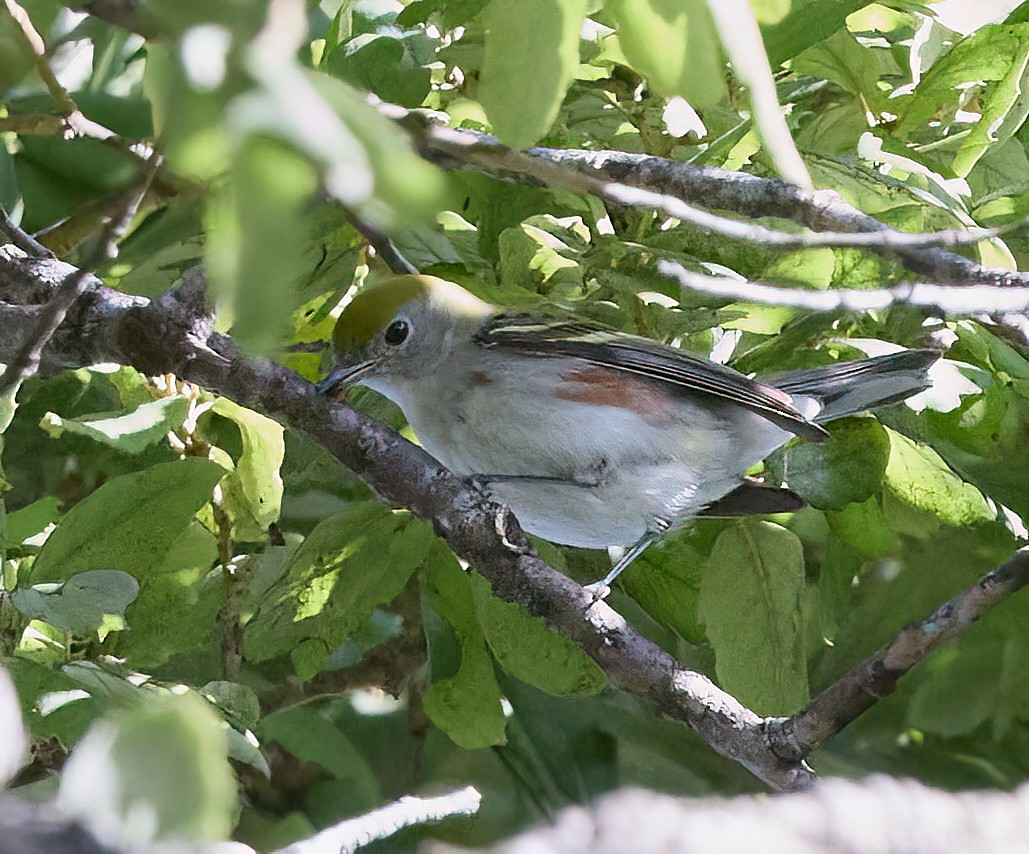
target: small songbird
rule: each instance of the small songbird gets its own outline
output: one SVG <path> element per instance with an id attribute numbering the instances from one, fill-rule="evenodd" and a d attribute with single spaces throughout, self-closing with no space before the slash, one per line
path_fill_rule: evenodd
<path id="1" fill-rule="evenodd" d="M 425 449 L 457 475 L 473 476 L 514 511 L 524 530 L 559 544 L 590 548 L 630 547 L 593 591 L 603 595 L 620 572 L 657 539 L 701 513 L 736 515 L 797 509 L 801 502 L 792 492 L 748 482 L 742 474 L 794 436 L 817 442 L 829 437 L 821 423 L 907 398 L 931 385 L 926 372 L 940 354 L 929 350 L 913 350 L 784 374 L 768 384 L 665 344 L 575 319 L 559 319 L 505 311 L 474 296 L 456 284 L 429 276 L 406 275 L 384 280 L 359 292 L 342 313 L 335 328 L 336 365 L 318 388 L 334 396 L 355 383 L 370 387 L 398 405 Z"/>

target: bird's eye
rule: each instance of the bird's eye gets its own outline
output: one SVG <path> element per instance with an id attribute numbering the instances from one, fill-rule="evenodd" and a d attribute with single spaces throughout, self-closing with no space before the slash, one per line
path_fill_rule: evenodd
<path id="1" fill-rule="evenodd" d="M 398 319 L 389 324 L 384 334 L 384 339 L 387 344 L 394 346 L 402 344 L 407 338 L 410 332 L 410 327 L 406 320 Z"/>

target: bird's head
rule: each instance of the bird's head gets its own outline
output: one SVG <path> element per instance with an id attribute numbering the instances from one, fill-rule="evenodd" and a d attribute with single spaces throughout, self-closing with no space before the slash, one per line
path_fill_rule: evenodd
<path id="1" fill-rule="evenodd" d="M 335 366 L 318 385 L 319 392 L 335 397 L 354 384 L 365 384 L 389 396 L 390 387 L 399 382 L 419 380 L 440 364 L 455 345 L 469 340 L 476 327 L 499 309 L 474 296 L 457 284 L 427 275 L 402 275 L 381 280 L 360 290 L 341 313 L 334 330 Z"/>

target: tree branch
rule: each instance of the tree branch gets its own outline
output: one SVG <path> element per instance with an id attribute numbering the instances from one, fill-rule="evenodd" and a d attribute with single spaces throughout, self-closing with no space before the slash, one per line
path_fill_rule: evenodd
<path id="1" fill-rule="evenodd" d="M 810 787 L 815 777 L 803 759 L 826 738 L 840 730 L 895 687 L 897 680 L 927 654 L 962 634 L 980 615 L 1029 582 L 1029 548 L 1023 551 L 919 623 L 906 628 L 891 643 L 823 690 L 806 708 L 789 719 L 762 719 L 704 676 L 684 668 L 669 655 L 629 627 L 621 616 L 537 557 L 510 511 L 492 501 L 472 482 L 455 477 L 430 456 L 381 423 L 318 395 L 311 384 L 296 374 L 265 359 L 246 357 L 228 337 L 213 332 L 204 308 L 205 281 L 196 269 L 186 273 L 182 284 L 153 301 L 119 294 L 88 275 L 89 288 L 44 352 L 43 365 L 51 370 L 113 360 L 151 374 L 170 372 L 305 431 L 365 480 L 383 499 L 430 521 L 455 552 L 487 577 L 497 597 L 518 604 L 579 644 L 604 670 L 613 685 L 655 703 L 662 713 L 691 727 L 718 752 L 738 762 L 775 790 L 795 790 Z M 8 359 L 33 332 L 40 301 L 75 269 L 60 261 L 27 258 L 15 246 L 0 247 L 0 361 Z"/>
<path id="2" fill-rule="evenodd" d="M 884 289 L 834 289 L 819 291 L 777 287 L 724 277 L 713 277 L 693 273 L 675 262 L 659 261 L 657 267 L 659 272 L 676 280 L 683 286 L 701 292 L 738 301 L 770 305 L 797 307 L 818 312 L 830 312 L 842 310 L 865 311 L 888 308 L 894 305 L 905 304 L 930 309 L 944 316 L 991 314 L 1005 312 L 1019 313 L 1029 311 L 1029 287 L 1004 287 L 984 285 L 943 285 L 920 283 L 908 283 Z"/>
<path id="3" fill-rule="evenodd" d="M 699 673 L 685 669 L 660 648 L 634 631 L 617 613 L 537 557 L 510 511 L 489 499 L 478 487 L 451 474 L 429 455 L 381 423 L 317 394 L 312 385 L 296 374 L 265 359 L 245 357 L 230 339 L 212 331 L 204 307 L 205 282 L 198 270 L 188 271 L 181 285 L 152 301 L 112 291 L 88 275 L 89 288 L 44 352 L 44 365 L 51 370 L 113 360 L 151 374 L 170 372 L 308 433 L 362 478 L 386 500 L 432 522 L 456 553 L 487 577 L 499 598 L 520 604 L 551 627 L 576 641 L 605 671 L 612 684 L 655 703 L 663 713 L 690 726 L 718 752 L 740 763 L 775 790 L 804 789 L 814 781 L 813 772 L 802 761 L 785 760 L 771 752 L 761 718 Z M 15 247 L 0 248 L 0 360 L 7 358 L 33 331 L 25 327 L 25 303 L 39 302 L 41 285 L 67 278 L 75 269 L 59 261 L 26 258 Z"/>
<path id="4" fill-rule="evenodd" d="M 989 237 L 998 232 L 987 229 L 965 232 L 951 230 L 932 234 L 910 234 L 896 230 L 847 204 L 834 190 L 806 191 L 783 181 L 628 152 L 533 148 L 523 152 L 510 149 L 488 135 L 427 124 L 423 116 L 392 105 L 379 104 L 379 110 L 406 128 L 420 154 L 445 169 L 467 168 L 503 179 L 518 178 L 546 186 L 593 194 L 615 204 L 648 206 L 727 237 L 786 248 L 822 245 L 859 246 L 907 266 L 912 271 L 943 284 L 986 284 L 998 286 L 1029 286 L 1029 274 L 988 268 L 941 248 L 926 248 L 933 244 L 956 245 Z M 710 214 L 711 208 L 750 217 L 777 217 L 790 220 L 821 234 L 808 235 L 780 232 Z"/>
<path id="5" fill-rule="evenodd" d="M 438 821 L 451 816 L 471 816 L 478 811 L 481 795 L 474 787 L 468 786 L 443 795 L 427 797 L 407 796 L 360 816 L 342 821 L 313 836 L 280 849 L 276 854 L 321 854 L 325 852 L 350 852 L 369 844 L 373 841 L 391 836 L 406 827 Z"/>
<path id="6" fill-rule="evenodd" d="M 17 387 L 38 370 L 42 353 L 71 308 L 90 285 L 93 271 L 103 262 L 117 256 L 117 241 L 138 209 L 161 161 L 161 157 L 154 149 L 147 162 L 148 169 L 142 180 L 142 186 L 130 188 L 116 211 L 105 224 L 92 250 L 88 254 L 82 267 L 72 268 L 39 315 L 34 335 L 19 349 L 0 377 L 0 396 Z"/>
<path id="7" fill-rule="evenodd" d="M 34 26 L 27 12 L 16 0 L 5 0 L 7 11 L 18 25 L 24 41 L 35 57 L 37 72 L 51 96 L 58 111 L 68 129 L 76 134 L 102 140 L 107 140 L 115 135 L 113 131 L 85 117 L 63 85 L 59 82 L 50 65 L 44 41 Z"/>
<path id="8" fill-rule="evenodd" d="M 879 700 L 893 692 L 900 677 L 933 651 L 957 638 L 985 613 L 1012 594 L 1029 584 L 1029 547 L 1023 547 L 1009 560 L 983 577 L 979 582 L 943 604 L 923 620 L 906 626 L 892 642 L 865 659 L 819 693 L 806 708 L 789 718 L 769 721 L 768 730 L 774 749 L 783 757 L 805 758 L 828 737 L 840 731 Z"/>

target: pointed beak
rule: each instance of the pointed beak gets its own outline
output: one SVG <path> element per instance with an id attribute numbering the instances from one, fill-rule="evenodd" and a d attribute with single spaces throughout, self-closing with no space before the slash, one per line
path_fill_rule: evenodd
<path id="1" fill-rule="evenodd" d="M 342 360 L 337 363 L 326 377 L 316 385 L 317 391 L 321 394 L 336 398 L 341 395 L 349 388 L 358 382 L 362 376 L 372 368 L 374 363 L 370 361 L 359 362 L 355 364 Z"/>

